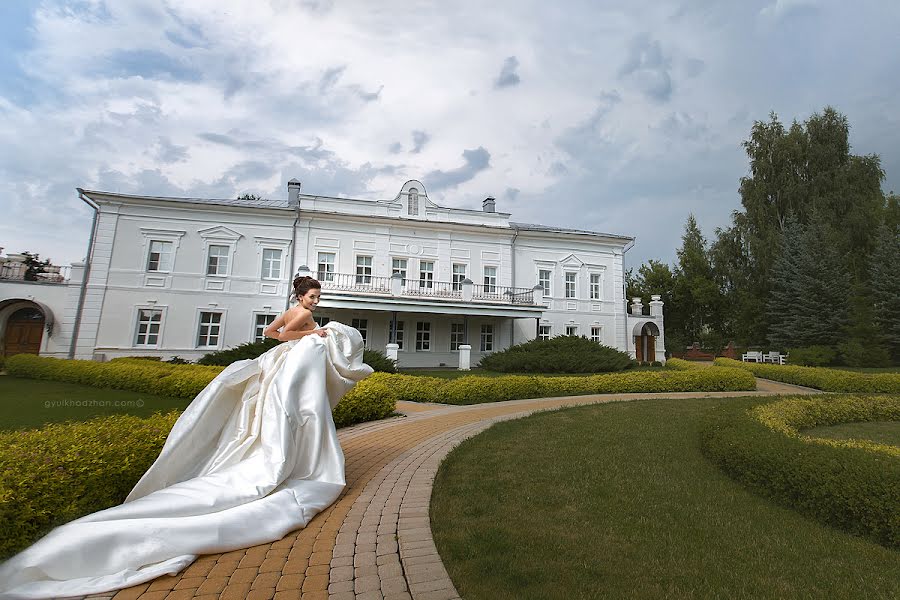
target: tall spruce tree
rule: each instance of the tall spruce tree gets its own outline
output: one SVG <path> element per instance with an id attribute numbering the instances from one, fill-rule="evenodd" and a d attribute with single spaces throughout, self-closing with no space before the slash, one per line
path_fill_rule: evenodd
<path id="1" fill-rule="evenodd" d="M 873 309 L 873 317 L 895 363 L 900 363 L 900 226 L 889 222 L 881 226 L 877 233 L 877 242 L 871 258 L 871 272 L 870 285 L 874 302 Z"/>
<path id="2" fill-rule="evenodd" d="M 846 261 L 835 245 L 830 229 L 821 217 L 813 215 L 805 226 L 789 215 L 786 219 L 778 256 L 773 267 L 772 290 L 765 306 L 770 325 L 769 342 L 781 348 L 802 347 L 814 345 L 822 345 L 835 348 L 843 339 L 848 317 L 851 280 L 846 267 Z"/>

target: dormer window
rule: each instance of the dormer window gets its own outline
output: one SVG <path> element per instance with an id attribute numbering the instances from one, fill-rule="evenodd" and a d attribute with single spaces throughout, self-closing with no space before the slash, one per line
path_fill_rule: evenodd
<path id="1" fill-rule="evenodd" d="M 419 202 L 418 198 L 419 194 L 417 188 L 410 188 L 408 194 L 408 215 L 419 215 Z"/>

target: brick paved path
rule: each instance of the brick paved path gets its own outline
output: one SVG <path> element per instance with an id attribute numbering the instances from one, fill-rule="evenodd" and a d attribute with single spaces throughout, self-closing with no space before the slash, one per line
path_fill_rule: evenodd
<path id="1" fill-rule="evenodd" d="M 430 533 L 429 508 L 432 484 L 439 463 L 455 445 L 501 420 L 518 418 L 536 411 L 584 404 L 654 398 L 686 398 L 808 393 L 817 391 L 758 379 L 758 392 L 624 394 L 535 399 L 466 406 L 454 406 L 400 403 L 397 410 L 405 415 L 339 430 L 339 436 L 346 459 L 346 489 L 334 504 L 311 520 L 309 525 L 275 542 L 220 554 L 202 556 L 181 573 L 115 592 L 84 597 L 93 600 L 184 600 L 188 599 L 281 600 L 450 600 L 459 596 L 439 557 Z"/>

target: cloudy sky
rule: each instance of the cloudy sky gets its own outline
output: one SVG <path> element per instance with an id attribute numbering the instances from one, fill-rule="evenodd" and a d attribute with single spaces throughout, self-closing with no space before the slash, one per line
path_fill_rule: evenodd
<path id="1" fill-rule="evenodd" d="M 748 165 L 741 145 L 754 122 L 774 111 L 787 123 L 832 105 L 850 118 L 853 153 L 880 155 L 886 172 L 884 191 L 900 188 L 900 3 L 886 0 L 606 1 L 469 0 L 436 2 L 380 0 L 1 0 L 0 15 L 0 244 L 7 252 L 34 251 L 63 265 L 85 256 L 91 211 L 78 200 L 74 187 L 160 195 L 232 197 L 245 192 L 283 199 L 289 178 L 301 179 L 304 193 L 365 198 L 392 198 L 407 179 L 421 179 L 431 199 L 444 206 L 480 208 L 483 197 L 495 195 L 498 208 L 518 221 L 585 228 L 637 237 L 627 263 L 634 265 L 652 257 L 672 262 L 688 213 L 694 213 L 708 238 L 740 206 L 736 188 Z"/>

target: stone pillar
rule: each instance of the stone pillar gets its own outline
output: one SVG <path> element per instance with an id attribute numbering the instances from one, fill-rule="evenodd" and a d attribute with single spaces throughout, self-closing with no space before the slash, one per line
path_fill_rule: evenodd
<path id="1" fill-rule="evenodd" d="M 544 295 L 544 291 L 543 287 L 539 285 L 535 285 L 532 290 L 533 296 L 533 304 L 537 305 L 543 302 Z"/>
<path id="2" fill-rule="evenodd" d="M 392 296 L 400 296 L 402 292 L 403 280 L 401 273 L 394 273 L 390 279 L 390 288 Z"/>
<path id="3" fill-rule="evenodd" d="M 468 302 L 472 301 L 474 290 L 474 284 L 472 280 L 466 278 L 461 281 L 462 297 L 463 301 Z"/>
<path id="4" fill-rule="evenodd" d="M 650 305 L 650 312 L 651 316 L 658 317 L 663 317 L 663 307 L 664 303 L 661 301 L 661 295 L 652 295 Z"/>
<path id="5" fill-rule="evenodd" d="M 638 297 L 634 297 L 632 300 L 632 304 L 630 308 L 631 310 L 631 314 L 635 316 L 642 316 L 643 310 L 642 298 Z"/>
<path id="6" fill-rule="evenodd" d="M 471 345 L 465 344 L 459 345 L 459 365 L 458 369 L 467 371 L 471 369 Z"/>
<path id="7" fill-rule="evenodd" d="M 386 346 L 386 354 L 389 359 L 396 361 L 398 358 L 398 353 L 399 345 L 396 343 L 388 343 Z"/>

